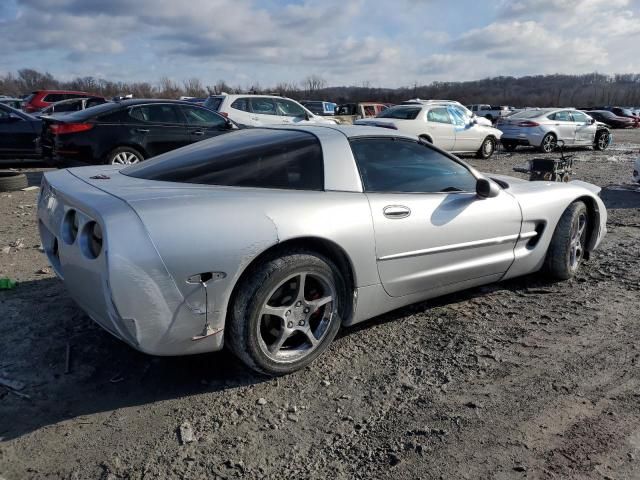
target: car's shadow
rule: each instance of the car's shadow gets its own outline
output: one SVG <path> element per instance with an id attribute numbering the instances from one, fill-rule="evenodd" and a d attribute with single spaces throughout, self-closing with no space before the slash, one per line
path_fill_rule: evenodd
<path id="1" fill-rule="evenodd" d="M 247 369 L 227 351 L 183 357 L 154 357 L 138 352 L 100 328 L 73 303 L 59 279 L 50 279 L 20 283 L 15 290 L 0 292 L 0 331 L 4 332 L 3 347 L 0 353 L 0 378 L 25 384 L 16 389 L 0 386 L 0 438 L 6 440 L 19 437 L 46 426 L 69 419 L 203 393 L 217 393 L 270 380 Z M 400 320 L 408 315 L 427 311 L 434 307 L 471 299 L 497 290 L 534 288 L 548 283 L 534 275 L 497 284 L 476 288 L 403 308 L 349 328 L 342 329 L 338 338 L 354 335 L 372 326 Z"/>

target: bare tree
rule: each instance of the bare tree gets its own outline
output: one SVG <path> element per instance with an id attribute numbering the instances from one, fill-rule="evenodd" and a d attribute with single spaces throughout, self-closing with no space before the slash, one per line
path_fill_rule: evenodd
<path id="1" fill-rule="evenodd" d="M 166 98 L 178 98 L 182 94 L 182 90 L 174 81 L 167 77 L 161 77 L 159 81 L 159 88 L 158 92 L 161 97 Z"/>
<path id="2" fill-rule="evenodd" d="M 197 97 L 201 97 L 206 96 L 206 92 L 200 79 L 196 78 L 191 78 L 183 82 L 184 89 L 184 93 L 186 96 Z"/>
<path id="3" fill-rule="evenodd" d="M 310 95 L 311 95 L 322 89 L 326 87 L 327 83 L 325 79 L 319 75 L 313 74 L 306 77 L 302 80 L 302 85 L 304 90 Z"/>

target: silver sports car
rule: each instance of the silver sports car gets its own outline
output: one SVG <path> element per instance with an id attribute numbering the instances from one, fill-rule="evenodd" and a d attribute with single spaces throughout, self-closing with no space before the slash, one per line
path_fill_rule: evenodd
<path id="1" fill-rule="evenodd" d="M 74 299 L 98 324 L 135 348 L 153 355 L 179 355 L 220 350 L 225 343 L 248 366 L 266 374 L 282 374 L 304 367 L 325 350 L 342 325 L 351 325 L 405 305 L 471 287 L 542 270 L 558 279 L 569 279 L 605 235 L 606 212 L 596 186 L 578 181 L 566 183 L 528 182 L 514 178 L 483 175 L 457 158 L 417 138 L 374 127 L 338 126 L 308 126 L 242 130 L 186 147 L 121 170 L 110 166 L 76 168 L 45 173 L 38 205 L 39 228 L 46 256 Z"/>

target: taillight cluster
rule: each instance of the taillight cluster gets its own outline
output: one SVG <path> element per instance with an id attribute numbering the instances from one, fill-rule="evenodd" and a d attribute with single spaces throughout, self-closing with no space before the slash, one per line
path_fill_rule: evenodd
<path id="1" fill-rule="evenodd" d="M 536 127 L 540 125 L 539 123 L 532 121 L 522 121 L 518 123 L 517 126 L 522 127 Z"/>
<path id="2" fill-rule="evenodd" d="M 59 135 L 75 133 L 81 132 L 89 130 L 93 128 L 94 124 L 90 123 L 59 123 L 50 125 L 49 130 L 55 135 Z"/>
<path id="3" fill-rule="evenodd" d="M 91 259 L 95 259 L 100 255 L 103 245 L 103 236 L 101 227 L 96 221 L 92 220 L 87 221 L 80 229 L 80 221 L 78 213 L 74 210 L 70 208 L 64 216 L 62 228 L 62 237 L 67 244 L 72 245 L 77 239 L 81 250 L 85 256 Z"/>

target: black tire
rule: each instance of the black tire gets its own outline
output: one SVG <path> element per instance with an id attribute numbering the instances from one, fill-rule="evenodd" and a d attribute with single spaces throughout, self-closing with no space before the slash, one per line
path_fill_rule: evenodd
<path id="1" fill-rule="evenodd" d="M 338 268 L 327 258 L 314 252 L 303 250 L 291 250 L 278 257 L 268 258 L 252 269 L 237 289 L 237 293 L 229 311 L 225 336 L 225 343 L 234 354 L 248 367 L 260 373 L 268 375 L 281 375 L 288 374 L 305 367 L 326 350 L 340 328 L 341 320 L 341 313 L 345 307 L 347 297 L 346 284 Z M 307 299 L 303 295 L 304 303 L 301 308 L 295 298 L 291 295 L 293 279 L 299 279 L 300 272 L 305 272 L 307 277 L 306 284 L 323 278 L 335 294 L 334 300 L 328 304 L 310 312 L 305 307 Z M 314 311 L 318 313 L 322 312 L 323 332 L 316 345 L 312 345 L 307 334 L 302 333 L 300 329 L 312 330 Z M 273 308 L 285 309 L 289 312 L 281 316 L 264 314 L 263 309 L 280 292 L 287 292 L 286 301 Z M 276 339 L 271 346 L 278 343 L 279 334 L 273 332 L 278 328 L 279 323 L 281 330 L 293 332 L 282 336 L 288 338 L 274 354 L 265 340 L 265 336 L 272 336 Z M 287 345 L 288 340 L 295 340 L 310 345 L 310 349 L 297 349 Z M 280 355 L 290 355 L 289 359 L 283 358 L 274 358 Z M 328 320 L 323 317 L 327 315 L 329 304 L 331 309 Z M 308 318 L 307 324 L 303 327 L 298 326 L 304 324 L 303 318 Z M 299 292 L 300 283 L 294 288 Z"/>
<path id="2" fill-rule="evenodd" d="M 494 154 L 496 147 L 496 140 L 492 137 L 486 137 L 483 142 L 480 148 L 476 153 L 476 157 L 483 159 L 488 159 Z"/>
<path id="3" fill-rule="evenodd" d="M 557 139 L 554 133 L 547 133 L 543 138 L 539 150 L 543 153 L 550 153 L 554 151 L 557 146 Z"/>
<path id="4" fill-rule="evenodd" d="M 125 146 L 127 147 L 119 147 L 114 149 L 106 156 L 105 160 L 105 164 L 114 165 L 122 165 L 123 167 L 143 161 L 145 157 L 142 153 L 135 149 L 131 147 Z M 128 164 L 126 158 L 131 158 Z M 136 157 L 132 160 L 131 156 Z"/>
<path id="5" fill-rule="evenodd" d="M 572 278 L 577 271 L 584 256 L 584 252 L 589 219 L 586 205 L 581 201 L 576 201 L 569 206 L 562 215 L 556 227 L 545 258 L 544 271 L 547 275 L 555 279 L 564 280 Z"/>
<path id="6" fill-rule="evenodd" d="M 19 172 L 9 171 L 0 171 L 0 191 L 2 192 L 20 190 L 28 186 L 28 181 L 26 175 Z"/>
<path id="7" fill-rule="evenodd" d="M 596 134 L 594 141 L 594 149 L 600 151 L 606 150 L 609 145 L 610 133 L 605 130 L 599 130 Z"/>
<path id="8" fill-rule="evenodd" d="M 518 146 L 516 142 L 502 141 L 502 145 L 504 149 L 508 152 L 514 152 Z"/>

